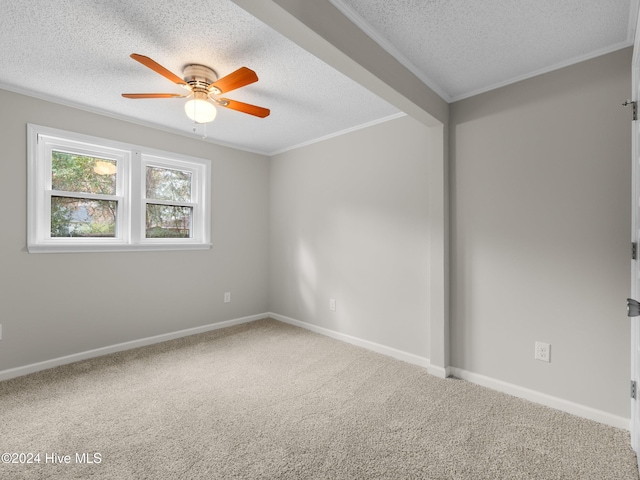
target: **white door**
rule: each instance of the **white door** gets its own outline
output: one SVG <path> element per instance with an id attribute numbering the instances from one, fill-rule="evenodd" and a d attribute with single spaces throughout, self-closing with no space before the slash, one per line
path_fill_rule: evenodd
<path id="1" fill-rule="evenodd" d="M 632 242 L 639 243 L 640 235 L 640 121 L 632 121 Z M 631 379 L 640 389 L 640 316 L 630 317 L 631 325 Z M 639 28 L 640 16 L 637 21 L 632 64 L 632 101 L 637 102 L 640 97 L 639 91 L 640 85 L 640 33 Z M 640 459 L 640 391 L 636 391 L 635 399 L 631 398 L 631 436 L 632 446 Z M 640 259 L 640 247 L 635 259 L 631 261 L 631 299 L 640 300 Z"/>

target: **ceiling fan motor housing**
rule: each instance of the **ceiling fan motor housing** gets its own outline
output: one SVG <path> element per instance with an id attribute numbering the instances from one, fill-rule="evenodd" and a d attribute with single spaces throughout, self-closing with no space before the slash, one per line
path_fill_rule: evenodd
<path id="1" fill-rule="evenodd" d="M 217 74 L 212 68 L 197 64 L 192 64 L 185 66 L 183 71 L 184 79 L 193 89 L 206 89 L 219 78 Z"/>

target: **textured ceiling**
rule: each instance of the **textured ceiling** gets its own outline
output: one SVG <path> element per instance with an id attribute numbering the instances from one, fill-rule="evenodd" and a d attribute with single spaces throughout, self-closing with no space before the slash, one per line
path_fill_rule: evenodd
<path id="1" fill-rule="evenodd" d="M 513 82 L 622 48 L 633 44 L 639 0 L 329 0 L 382 46 L 447 101 L 454 101 Z"/>
<path id="2" fill-rule="evenodd" d="M 134 100 L 122 98 L 121 93 L 151 92 L 184 93 L 183 89 L 130 58 L 131 52 L 148 56 L 179 76 L 187 63 L 199 63 L 212 67 L 221 77 L 244 65 L 252 69 L 259 75 L 259 82 L 228 93 L 225 97 L 271 109 L 271 115 L 263 119 L 219 107 L 216 121 L 206 126 L 207 140 L 264 153 L 272 153 L 399 113 L 396 109 L 311 55 L 228 0 L 210 0 L 183 4 L 170 0 L 43 0 L 37 1 L 3 2 L 0 35 L 0 87 L 66 102 L 144 123 L 192 134 L 194 125 L 184 114 L 184 99 L 168 99 Z M 202 126 L 197 126 L 197 139 L 203 134 Z"/>
<path id="3" fill-rule="evenodd" d="M 3 2 L 0 35 L 0 87 L 200 138 L 203 134 L 202 125 L 193 133 L 194 124 L 184 115 L 184 99 L 131 100 L 122 98 L 121 93 L 152 92 L 183 93 L 182 89 L 128 57 L 132 52 L 148 56 L 180 76 L 186 63 L 200 63 L 214 68 L 221 77 L 244 65 L 256 71 L 260 81 L 225 95 L 229 98 L 270 108 L 272 113 L 266 120 L 221 108 L 215 121 L 207 125 L 206 140 L 262 153 L 270 154 L 402 113 L 244 11 L 230 0 L 204 0 L 186 5 L 167 0 L 34 0 L 19 2 Z M 329 0 L 448 102 L 567 64 L 632 45 L 638 0 Z"/>

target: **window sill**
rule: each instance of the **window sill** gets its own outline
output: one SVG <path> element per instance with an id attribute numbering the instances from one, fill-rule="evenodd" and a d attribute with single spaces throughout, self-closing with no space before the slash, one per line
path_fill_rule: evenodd
<path id="1" fill-rule="evenodd" d="M 106 244 L 102 243 L 84 244 L 42 244 L 28 245 L 27 249 L 29 253 L 93 253 L 116 252 L 166 251 L 208 250 L 212 247 L 212 243 L 166 243 L 141 244 Z"/>

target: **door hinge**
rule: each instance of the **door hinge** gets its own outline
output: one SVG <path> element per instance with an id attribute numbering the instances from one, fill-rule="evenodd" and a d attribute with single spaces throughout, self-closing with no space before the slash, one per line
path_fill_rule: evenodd
<path id="1" fill-rule="evenodd" d="M 631 259 L 633 260 L 637 260 L 638 248 L 638 243 L 636 242 L 632 242 L 631 247 Z"/>
<path id="2" fill-rule="evenodd" d="M 637 391 L 637 386 L 636 381 L 634 381 L 632 380 L 630 384 L 630 395 L 632 399 L 636 399 Z"/>
<path id="3" fill-rule="evenodd" d="M 622 105 L 626 107 L 627 106 L 631 105 L 632 107 L 632 120 L 634 120 L 634 121 L 638 119 L 637 106 L 637 101 L 634 101 L 626 100 Z"/>

